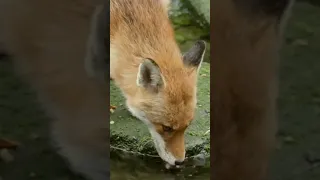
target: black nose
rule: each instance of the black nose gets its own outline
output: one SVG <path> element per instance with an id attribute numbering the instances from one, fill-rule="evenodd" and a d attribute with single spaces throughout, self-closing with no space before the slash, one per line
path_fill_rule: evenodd
<path id="1" fill-rule="evenodd" d="M 182 165 L 184 162 L 185 161 L 175 161 L 175 165 Z"/>

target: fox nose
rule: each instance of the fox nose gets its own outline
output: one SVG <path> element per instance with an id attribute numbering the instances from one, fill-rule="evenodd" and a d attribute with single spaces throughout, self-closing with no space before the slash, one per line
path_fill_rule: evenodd
<path id="1" fill-rule="evenodd" d="M 176 162 L 175 160 L 175 165 L 183 165 L 184 161 L 181 161 L 177 160 Z"/>

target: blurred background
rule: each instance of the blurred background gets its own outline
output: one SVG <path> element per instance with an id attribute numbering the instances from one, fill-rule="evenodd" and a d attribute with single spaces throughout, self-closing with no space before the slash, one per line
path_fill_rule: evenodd
<path id="1" fill-rule="evenodd" d="M 8 151 L 0 148 L 0 180 L 81 180 L 81 178 L 73 175 L 68 169 L 65 163 L 50 145 L 49 133 L 49 126 L 50 120 L 37 102 L 35 93 L 18 77 L 14 74 L 12 64 L 9 57 L 4 56 L 0 53 L 0 138 L 6 138 L 17 142 L 22 145 L 16 150 Z M 200 113 L 201 120 L 198 126 L 194 126 L 195 130 L 198 129 L 200 133 L 189 132 L 190 138 L 196 139 L 199 146 L 192 145 L 193 154 L 204 151 L 199 161 L 201 168 L 195 168 L 191 165 L 181 172 L 164 172 L 164 165 L 159 157 L 157 157 L 153 149 L 149 151 L 148 147 L 153 148 L 152 142 L 148 142 L 150 146 L 144 146 L 144 149 L 133 149 L 134 153 L 128 153 L 124 152 L 122 146 L 128 144 L 127 139 L 120 139 L 115 136 L 112 140 L 113 144 L 111 174 L 112 180 L 142 180 L 157 179 L 161 180 L 170 179 L 209 179 L 210 170 L 207 160 L 204 167 L 204 156 L 208 159 L 209 145 L 209 105 L 210 107 L 209 96 L 209 64 L 205 64 L 202 73 L 202 89 Z M 207 42 L 207 49 L 205 61 L 209 62 L 210 41 L 209 30 L 209 0 L 190 1 L 186 0 L 173 0 L 173 6 L 169 14 L 176 32 L 176 38 L 182 50 L 185 51 L 191 47 L 196 40 L 202 39 Z M 123 106 L 119 105 L 123 101 L 116 101 L 117 108 L 113 116 L 118 118 L 117 113 L 127 113 Z M 151 156 L 139 155 L 137 151 L 150 152 Z M 136 124 L 141 125 L 141 129 L 147 129 L 140 121 L 135 120 Z M 116 93 L 118 97 L 121 95 L 116 90 L 110 93 Z M 150 137 L 147 132 L 141 136 Z M 118 124 L 113 117 L 114 126 Z"/>
<path id="2" fill-rule="evenodd" d="M 320 15 L 320 1 L 316 0 L 298 0 L 293 8 L 293 13 L 286 30 L 284 45 L 281 52 L 280 73 L 279 118 L 278 146 L 271 164 L 270 180 L 316 180 L 320 179 L 320 86 Z"/>

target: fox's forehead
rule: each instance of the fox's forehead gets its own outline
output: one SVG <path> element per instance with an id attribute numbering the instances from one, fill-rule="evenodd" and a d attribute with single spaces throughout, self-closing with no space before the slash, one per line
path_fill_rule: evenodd
<path id="1" fill-rule="evenodd" d="M 191 88 L 189 92 L 184 89 L 182 90 L 177 90 L 168 94 L 167 95 L 164 99 L 165 103 L 165 108 L 164 106 L 165 112 L 166 120 L 168 126 L 172 126 L 175 128 L 179 128 L 184 126 L 188 126 L 192 119 L 193 119 L 195 107 L 195 103 L 196 103 L 193 91 Z"/>
<path id="2" fill-rule="evenodd" d="M 192 103 L 192 102 L 194 99 L 196 94 L 195 93 L 196 85 L 194 81 L 190 78 L 184 77 L 183 76 L 175 79 L 170 79 L 172 80 L 167 83 L 166 82 L 166 86 L 163 92 L 163 95 L 166 100 L 168 104 L 170 104 L 174 106 L 182 103 L 187 104 Z"/>
<path id="3" fill-rule="evenodd" d="M 169 126 L 175 129 L 182 129 L 186 128 L 190 124 L 194 117 L 195 110 L 196 104 L 195 98 L 188 93 L 188 95 L 174 94 L 167 95 L 163 96 L 159 96 L 156 98 L 151 100 L 151 99 L 143 103 L 143 110 L 146 115 L 148 120 L 149 120 L 156 125 L 162 125 Z M 189 96 L 186 98 L 183 96 Z"/>
<path id="4" fill-rule="evenodd" d="M 179 129 L 187 127 L 191 122 L 193 120 L 194 116 L 195 107 L 191 105 L 186 105 L 182 104 L 179 106 L 170 106 L 166 108 L 166 115 L 164 121 L 164 125 L 169 126 L 175 129 Z"/>
<path id="5" fill-rule="evenodd" d="M 169 92 L 165 94 L 163 98 L 165 99 L 167 106 L 175 107 L 181 109 L 179 110 L 183 110 L 193 104 L 195 97 L 194 89 L 192 88 L 188 89 L 177 89 L 174 91 Z M 188 91 L 189 89 L 189 93 Z"/>

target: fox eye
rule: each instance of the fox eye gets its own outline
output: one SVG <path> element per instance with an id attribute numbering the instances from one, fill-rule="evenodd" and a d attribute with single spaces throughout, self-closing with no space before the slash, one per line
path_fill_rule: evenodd
<path id="1" fill-rule="evenodd" d="M 172 132 L 173 130 L 174 129 L 168 126 L 162 125 L 163 131 L 166 132 Z"/>

